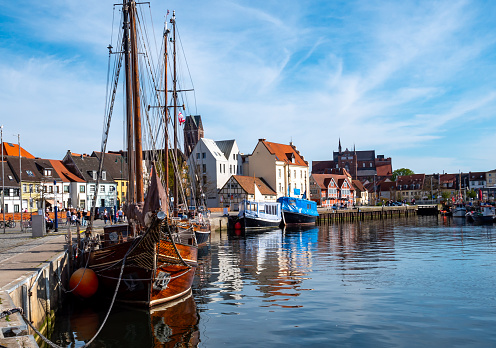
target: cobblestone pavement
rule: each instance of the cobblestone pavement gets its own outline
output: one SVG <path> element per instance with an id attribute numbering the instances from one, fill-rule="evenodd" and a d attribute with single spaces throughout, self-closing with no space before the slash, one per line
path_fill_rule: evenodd
<path id="1" fill-rule="evenodd" d="M 56 237 L 62 234 L 66 234 L 68 230 L 68 225 L 59 225 L 58 232 L 51 231 L 42 237 L 32 237 L 32 230 L 29 228 L 21 232 L 20 227 L 12 228 L 6 228 L 4 233 L 3 227 L 0 231 L 0 262 L 16 254 L 21 253 L 43 243 L 49 242 Z M 95 220 L 94 225 L 95 228 L 103 227 L 104 222 L 100 220 Z M 76 232 L 76 226 L 71 226 L 72 233 Z M 85 229 L 85 227 L 81 226 L 81 230 Z"/>

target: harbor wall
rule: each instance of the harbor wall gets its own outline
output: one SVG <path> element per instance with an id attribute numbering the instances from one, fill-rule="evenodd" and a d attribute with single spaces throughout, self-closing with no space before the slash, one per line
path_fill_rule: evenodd
<path id="1" fill-rule="evenodd" d="M 8 310 L 17 307 L 22 308 L 25 315 L 34 327 L 36 327 L 44 336 L 53 324 L 53 318 L 56 311 L 63 298 L 63 292 L 61 284 L 68 284 L 68 257 L 66 252 L 63 252 L 49 260 L 44 262 L 30 274 L 20 277 L 3 288 L 0 292 L 0 311 Z M 37 343 L 41 344 L 41 339 L 37 338 L 38 343 L 33 339 L 34 332 L 27 324 L 19 313 L 15 313 L 9 316 L 8 320 L 0 319 L 0 343 L 5 346 L 10 347 L 38 347 Z"/>

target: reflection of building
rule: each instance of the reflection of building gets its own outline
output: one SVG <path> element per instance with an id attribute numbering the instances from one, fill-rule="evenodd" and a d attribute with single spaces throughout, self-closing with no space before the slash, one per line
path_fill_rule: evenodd
<path id="1" fill-rule="evenodd" d="M 339 140 L 338 152 L 333 152 L 333 159 L 325 161 L 312 161 L 312 174 L 338 174 L 344 169 L 350 173 L 353 179 L 357 179 L 363 182 L 366 180 L 372 181 L 375 175 L 377 180 L 392 176 L 392 163 L 391 158 L 385 158 L 384 155 L 375 155 L 375 150 L 362 151 L 350 150 L 346 149 L 343 151 L 341 146 L 341 142 Z"/>

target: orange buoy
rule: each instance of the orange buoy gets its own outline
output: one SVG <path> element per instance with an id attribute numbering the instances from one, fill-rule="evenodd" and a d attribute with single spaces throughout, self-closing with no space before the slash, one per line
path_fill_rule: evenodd
<path id="1" fill-rule="evenodd" d="M 89 269 L 80 268 L 73 273 L 71 277 L 69 282 L 69 286 L 70 290 L 76 289 L 73 292 L 73 293 L 84 298 L 88 298 L 95 294 L 98 288 L 98 280 L 97 276 L 93 270 Z"/>

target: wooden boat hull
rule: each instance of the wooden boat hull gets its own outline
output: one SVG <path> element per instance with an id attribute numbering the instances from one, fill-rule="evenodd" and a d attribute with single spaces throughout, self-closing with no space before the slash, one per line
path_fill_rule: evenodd
<path id="1" fill-rule="evenodd" d="M 197 264 L 196 260 L 198 249 L 192 246 L 178 243 L 174 243 L 179 253 L 187 264 L 178 263 L 178 257 L 161 251 L 173 249 L 172 242 L 161 240 L 152 246 L 152 250 L 155 267 L 142 267 L 150 260 L 144 260 L 143 255 L 150 252 L 149 250 L 143 251 L 144 246 L 138 247 L 127 255 L 123 272 L 116 299 L 121 302 L 137 304 L 150 307 L 176 299 L 187 294 L 192 285 Z M 132 240 L 112 245 L 99 250 L 92 251 L 89 256 L 88 267 L 95 271 L 99 280 L 99 293 L 104 296 L 112 297 L 116 289 L 122 265 L 122 261 L 132 246 Z"/>

